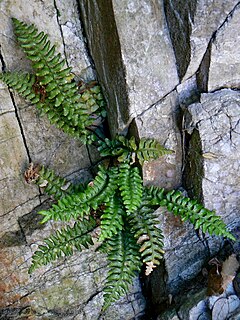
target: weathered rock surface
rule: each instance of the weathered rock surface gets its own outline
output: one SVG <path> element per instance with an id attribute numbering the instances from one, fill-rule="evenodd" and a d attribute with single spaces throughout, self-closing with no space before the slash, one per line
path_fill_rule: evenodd
<path id="1" fill-rule="evenodd" d="M 198 70 L 202 60 L 207 52 L 208 47 L 211 43 L 212 38 L 214 38 L 216 32 L 222 25 L 227 22 L 235 8 L 238 3 L 238 0 L 225 0 L 227 1 L 216 0 L 208 1 L 207 3 L 203 0 L 198 1 L 191 1 L 192 5 L 184 9 L 191 12 L 187 15 L 189 16 L 189 20 L 188 24 L 190 25 L 188 34 L 189 44 L 188 42 L 189 50 L 189 63 L 186 69 L 186 74 L 182 76 L 184 76 L 184 80 L 192 76 Z M 178 21 L 178 25 L 180 30 L 183 34 L 184 29 L 183 29 L 181 21 L 181 17 L 178 10 L 172 5 L 175 16 Z M 174 3 L 178 1 L 169 1 L 169 3 Z M 182 62 L 184 63 L 184 55 Z M 180 1 L 184 3 L 186 1 Z M 175 29 L 178 33 L 180 32 Z M 181 5 L 178 6 L 181 8 Z"/>
<path id="2" fill-rule="evenodd" d="M 211 53 L 211 59 L 209 69 L 208 91 L 212 91 L 221 88 L 239 88 L 240 84 L 240 56 L 238 48 L 235 43 L 239 43 L 240 35 L 239 27 L 240 5 L 239 3 L 226 20 L 224 24 L 218 29 L 214 38 L 212 42 Z"/>
<path id="3" fill-rule="evenodd" d="M 176 153 L 146 164 L 143 169 L 145 184 L 155 184 L 171 189 L 184 185 L 190 195 L 202 200 L 209 209 L 216 209 L 231 229 L 239 230 L 239 189 L 240 123 L 239 68 L 239 0 L 184 1 L 166 0 L 119 1 L 115 0 L 28 1 L 8 0 L 0 2 L 1 31 L 0 36 L 0 61 L 2 70 L 31 70 L 31 66 L 15 42 L 10 17 L 14 16 L 27 22 L 34 22 L 40 30 L 47 31 L 51 40 L 73 68 L 74 76 L 84 80 L 94 79 L 96 71 L 108 102 L 108 116 L 111 133 L 133 133 L 141 137 L 155 138 Z M 77 141 L 68 137 L 48 124 L 47 120 L 39 117 L 38 112 L 13 93 L 4 85 L 0 83 L 0 139 L 1 143 L 0 160 L 1 201 L 0 206 L 1 225 L 0 256 L 0 319 L 63 319 L 70 320 L 103 319 L 140 319 L 146 305 L 137 278 L 129 295 L 110 307 L 106 315 L 100 315 L 103 298 L 102 290 L 106 272 L 105 257 L 90 250 L 40 269 L 29 278 L 27 270 L 32 252 L 40 241 L 55 229 L 57 225 L 40 226 L 37 211 L 49 205 L 38 189 L 23 183 L 22 174 L 29 161 L 41 162 L 73 180 L 88 179 L 91 175 L 87 169 L 97 157 L 92 148 L 88 150 Z M 224 244 L 224 240 L 196 233 L 190 224 L 184 224 L 170 213 L 159 210 L 159 223 L 165 237 L 165 261 L 147 281 L 151 288 L 153 312 L 154 316 L 162 320 L 167 319 L 207 319 L 211 313 L 200 291 L 193 296 L 187 296 L 191 303 L 179 307 L 177 312 L 174 308 L 175 301 L 187 292 L 187 285 L 195 276 L 201 272 L 203 266 Z M 237 319 L 237 308 L 231 316 L 229 306 L 237 306 L 236 292 L 231 292 L 225 299 L 234 296 L 228 307 L 228 316 Z M 232 250 L 239 256 L 239 237 Z M 173 308 L 162 314 L 163 308 Z M 93 59 L 96 69 L 90 63 Z"/>
<path id="4" fill-rule="evenodd" d="M 202 147 L 202 153 L 198 155 L 202 159 L 203 170 L 202 185 L 201 187 L 205 205 L 210 209 L 216 209 L 218 214 L 222 215 L 227 224 L 238 224 L 239 212 L 239 197 L 240 193 L 239 188 L 240 181 L 239 168 L 240 164 L 239 160 L 240 154 L 240 125 L 239 121 L 240 109 L 240 94 L 234 90 L 225 89 L 214 93 L 204 94 L 201 97 L 201 102 L 189 106 L 188 110 L 192 117 L 189 130 L 191 130 L 195 127 L 198 130 Z"/>
<path id="5" fill-rule="evenodd" d="M 80 253 L 69 259 L 63 259 L 48 267 L 39 269 L 30 277 L 27 272 L 29 266 L 32 253 L 43 238 L 47 237 L 58 225 L 49 223 L 45 227 L 39 224 L 38 211 L 48 207 L 49 203 L 38 188 L 26 184 L 23 178 L 23 173 L 30 161 L 43 164 L 53 169 L 59 174 L 66 176 L 73 180 L 89 180 L 91 175 L 88 169 L 98 158 L 97 153 L 91 148 L 91 160 L 89 159 L 88 150 L 76 140 L 70 138 L 60 131 L 49 124 L 47 119 L 39 117 L 38 111 L 9 90 L 5 85 L 1 84 L 0 91 L 0 140 L 1 144 L 0 159 L 0 178 L 1 182 L 0 195 L 0 214 L 1 218 L 0 235 L 0 266 L 1 270 L 0 283 L 0 319 L 15 319 L 19 318 L 30 319 L 99 319 L 103 298 L 102 290 L 106 275 L 106 262 L 105 257 L 91 250 Z M 1 22 L 0 45 L 0 58 L 2 70 L 31 70 L 31 66 L 17 45 L 14 38 L 11 21 L 12 16 L 30 23 L 35 23 L 39 29 L 48 33 L 51 40 L 73 68 L 73 72 L 77 77 L 87 81 L 95 78 L 95 73 L 85 46 L 78 9 L 77 1 L 68 1 L 67 4 L 61 1 L 25 1 L 23 6 L 19 1 L 9 0 L 0 3 L 0 18 Z M 142 314 L 145 304 L 141 291 L 138 279 L 130 293 L 104 315 L 104 319 L 112 319 L 112 314 L 118 319 L 129 319 Z"/>

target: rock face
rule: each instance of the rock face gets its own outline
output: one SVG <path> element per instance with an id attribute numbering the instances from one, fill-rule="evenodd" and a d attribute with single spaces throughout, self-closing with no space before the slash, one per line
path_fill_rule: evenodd
<path id="1" fill-rule="evenodd" d="M 161 0 L 121 1 L 113 0 L 29 1 L 7 0 L 0 2 L 1 31 L 0 36 L 0 62 L 2 70 L 31 70 L 31 66 L 15 42 L 10 17 L 14 17 L 37 25 L 40 30 L 47 31 L 51 40 L 67 61 L 77 79 L 88 81 L 97 77 L 102 85 L 108 104 L 108 119 L 112 135 L 118 133 L 155 138 L 176 153 L 144 165 L 143 174 L 146 185 L 155 184 L 169 189 L 183 186 L 190 196 L 198 198 L 210 209 L 215 209 L 236 235 L 237 241 L 230 250 L 239 257 L 239 183 L 240 134 L 239 55 L 239 1 L 228 0 L 190 1 Z M 94 248 L 39 270 L 29 277 L 27 272 L 32 252 L 41 239 L 45 238 L 57 226 L 52 224 L 40 225 L 37 211 L 50 205 L 51 200 L 42 195 L 39 189 L 28 185 L 23 181 L 22 174 L 30 161 L 42 163 L 73 180 L 89 180 L 91 175 L 88 169 L 97 159 L 97 154 L 79 143 L 48 124 L 47 120 L 39 117 L 38 112 L 1 83 L 0 88 L 0 139 L 1 143 L 0 160 L 1 199 L 0 208 L 1 224 L 0 257 L 0 319 L 72 319 L 76 320 L 97 319 L 140 319 L 145 310 L 145 301 L 137 278 L 130 294 L 111 307 L 104 316 L 100 315 L 103 298 L 102 290 L 106 272 L 106 261 L 104 256 L 94 252 Z M 204 265 L 226 245 L 223 239 L 206 236 L 195 231 L 190 224 L 184 224 L 170 213 L 159 210 L 159 223 L 165 237 L 165 261 L 144 284 L 148 304 L 146 318 L 173 319 L 197 319 L 200 305 L 209 316 L 209 306 L 205 304 L 202 285 L 194 297 L 194 304 L 184 307 L 179 301 L 179 296 L 188 291 L 188 286 L 197 287 L 201 282 L 201 271 Z M 233 292 L 222 299 L 226 312 L 233 317 L 228 308 L 239 305 L 237 293 Z M 217 314 L 216 304 L 211 310 Z M 169 305 L 172 309 L 162 314 Z M 234 317 L 238 312 L 236 307 Z"/>

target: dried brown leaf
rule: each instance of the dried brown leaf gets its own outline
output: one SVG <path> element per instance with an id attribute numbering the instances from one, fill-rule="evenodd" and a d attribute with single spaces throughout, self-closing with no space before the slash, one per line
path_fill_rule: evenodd
<path id="1" fill-rule="evenodd" d="M 145 275 L 147 276 L 151 274 L 154 268 L 156 268 L 156 264 L 155 266 L 152 260 L 151 262 L 147 262 L 146 265 Z"/>
<path id="2" fill-rule="evenodd" d="M 224 261 L 222 265 L 222 269 L 221 274 L 223 279 L 222 283 L 222 287 L 224 291 L 231 282 L 232 282 L 239 267 L 239 263 L 237 259 L 235 254 L 232 254 L 229 258 Z"/>
<path id="3" fill-rule="evenodd" d="M 148 235 L 144 234 L 138 238 L 137 243 L 138 244 L 140 244 L 145 241 L 150 239 Z"/>

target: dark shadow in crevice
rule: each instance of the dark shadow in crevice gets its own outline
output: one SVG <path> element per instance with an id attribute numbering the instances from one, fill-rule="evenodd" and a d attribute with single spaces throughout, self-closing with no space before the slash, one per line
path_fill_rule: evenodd
<path id="1" fill-rule="evenodd" d="M 187 191 L 190 198 L 197 199 L 200 203 L 203 202 L 202 179 L 204 175 L 203 161 L 202 156 L 202 146 L 200 136 L 198 130 L 194 129 L 191 135 L 185 131 L 185 159 L 183 175 L 183 186 Z"/>
<path id="2" fill-rule="evenodd" d="M 129 104 L 127 90 L 125 69 L 122 59 L 120 43 L 113 10 L 112 1 L 108 0 L 90 1 L 85 0 L 81 1 L 78 1 L 80 15 L 90 54 L 96 68 L 97 77 L 103 89 L 107 104 L 108 122 L 111 134 L 113 136 L 121 131 L 125 123 L 128 123 L 129 119 Z"/>
<path id="3" fill-rule="evenodd" d="M 164 0 L 164 6 L 165 14 L 171 39 L 173 48 L 175 55 L 177 65 L 177 69 L 180 80 L 184 77 L 190 61 L 191 55 L 191 51 L 190 38 L 192 30 L 192 25 L 196 11 L 197 5 L 197 0 Z"/>

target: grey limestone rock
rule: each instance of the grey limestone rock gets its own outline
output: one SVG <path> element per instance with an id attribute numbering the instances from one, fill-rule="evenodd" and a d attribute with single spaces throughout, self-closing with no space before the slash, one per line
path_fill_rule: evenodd
<path id="1" fill-rule="evenodd" d="M 240 4 L 238 4 L 223 25 L 218 29 L 214 38 L 212 42 L 211 53 L 211 59 L 209 69 L 208 91 L 212 91 L 221 88 L 239 88 L 240 82 L 240 57 L 238 44 L 240 39 L 239 24 L 240 8 Z"/>
<path id="2" fill-rule="evenodd" d="M 33 252 L 41 241 L 62 225 L 49 223 L 45 226 L 39 225 L 40 217 L 36 214 L 39 210 L 48 208 L 52 199 L 47 201 L 38 188 L 26 184 L 23 177 L 23 173 L 30 161 L 44 164 L 54 170 L 59 174 L 67 176 L 71 180 L 88 180 L 92 176 L 88 170 L 91 165 L 87 149 L 76 140 L 69 137 L 49 124 L 46 118 L 40 118 L 38 112 L 1 83 L 0 88 L 0 179 L 1 183 L 0 192 L 0 214 L 1 218 L 0 235 L 0 266 L 1 270 L 0 285 L 0 319 L 64 319 L 98 319 L 103 302 L 102 297 L 103 284 L 106 277 L 106 260 L 104 256 L 96 253 L 94 249 L 77 254 L 72 258 L 60 260 L 54 264 L 41 268 L 30 277 L 27 272 Z M 8 0 L 0 3 L 0 18 L 1 22 L 0 43 L 0 53 L 1 69 L 14 71 L 18 70 L 31 71 L 31 66 L 18 47 L 14 38 L 11 21 L 13 16 L 28 23 L 35 23 L 39 29 L 48 33 L 51 41 L 56 44 L 56 50 L 66 57 L 68 64 L 72 66 L 74 75 L 86 81 L 94 79 L 95 75 L 85 44 L 82 32 L 77 1 L 25 1 L 23 5 L 20 1 Z M 130 299 L 123 299 L 121 306 L 115 305 L 115 318 L 129 319 L 143 312 L 145 304 L 137 278 L 136 284 L 130 295 Z M 92 161 L 98 161 L 98 154 L 91 147 Z M 106 313 L 106 317 L 111 318 L 111 313 Z"/>
<path id="3" fill-rule="evenodd" d="M 240 96 L 238 92 L 229 89 L 225 89 L 214 93 L 204 94 L 201 97 L 201 103 L 190 105 L 188 109 L 192 117 L 192 125 L 198 130 L 201 141 L 202 149 L 202 154 L 200 154 L 204 171 L 202 182 L 202 192 L 205 205 L 210 209 L 214 209 L 222 216 L 226 223 L 233 226 L 238 223 L 239 211 L 239 188 L 240 178 L 239 174 L 240 138 L 239 116 L 240 112 L 239 103 Z"/>
<path id="4" fill-rule="evenodd" d="M 108 103 L 108 118 L 111 134 L 121 133 L 156 139 L 166 147 L 172 149 L 175 153 L 145 164 L 143 169 L 144 183 L 158 185 L 168 189 L 177 188 L 183 183 L 191 196 L 197 197 L 210 209 L 216 209 L 231 229 L 239 225 L 239 200 L 240 116 L 239 75 L 239 0 L 186 1 L 164 0 L 119 1 L 115 0 L 28 1 L 6 0 L 0 2 L 1 31 L 0 36 L 0 65 L 3 70 L 31 70 L 31 66 L 17 45 L 12 30 L 11 17 L 35 23 L 40 30 L 47 31 L 51 40 L 66 59 L 77 79 L 90 80 L 98 76 Z M 40 225 L 37 211 L 48 207 L 52 200 L 42 196 L 39 189 L 25 184 L 21 175 L 30 161 L 42 162 L 73 180 L 82 179 L 88 180 L 91 176 L 87 168 L 99 158 L 93 148 L 87 148 L 49 125 L 45 118 L 39 118 L 38 112 L 12 92 L 4 85 L 0 83 L 0 169 L 1 193 L 0 214 L 1 218 L 0 263 L 1 274 L 0 285 L 0 318 L 29 317 L 35 319 L 56 319 L 63 318 L 67 320 L 108 319 L 138 319 L 144 313 L 145 303 L 138 278 L 128 295 L 112 306 L 104 315 L 100 315 L 103 298 L 102 292 L 106 271 L 105 257 L 90 250 L 40 269 L 30 279 L 27 272 L 32 252 L 45 236 L 57 228 L 59 224 Z M 165 237 L 165 264 L 152 281 L 155 302 L 164 301 L 160 294 L 181 294 L 181 287 L 200 272 L 204 262 L 217 252 L 222 244 L 222 240 L 196 233 L 190 224 L 185 224 L 168 212 L 159 209 L 159 223 Z M 178 319 L 178 314 L 173 311 L 158 319 Z M 190 308 L 179 308 L 183 320 Z"/>

